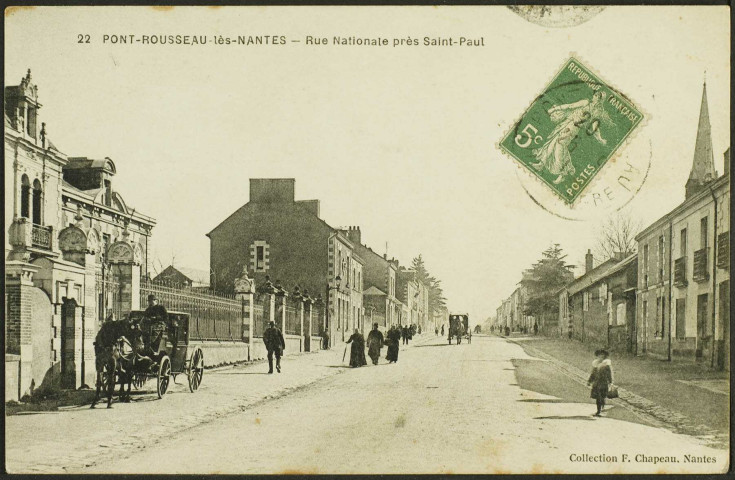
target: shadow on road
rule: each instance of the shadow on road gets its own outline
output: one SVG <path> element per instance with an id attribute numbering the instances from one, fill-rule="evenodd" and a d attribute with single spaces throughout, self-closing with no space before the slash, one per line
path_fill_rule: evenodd
<path id="1" fill-rule="evenodd" d="M 571 415 L 573 416 L 554 416 L 534 417 L 534 419 L 539 420 L 545 420 L 549 419 L 560 420 L 578 420 L 593 421 L 596 419 L 591 416 Z"/>
<path id="2" fill-rule="evenodd" d="M 517 400 L 518 402 L 529 403 L 569 403 L 571 402 L 561 399 L 520 399 L 522 400 Z"/>
<path id="3" fill-rule="evenodd" d="M 590 396 L 590 389 L 565 375 L 547 362 L 540 362 L 536 359 L 511 359 L 512 363 L 516 368 L 515 375 L 517 383 L 521 389 L 538 393 L 555 398 L 541 399 L 530 399 L 518 400 L 522 402 L 584 404 L 589 404 L 590 417 L 577 415 L 565 416 L 535 417 L 535 419 L 582 420 L 595 420 L 591 415 L 595 410 L 594 401 Z M 641 424 L 650 425 L 626 408 L 612 408 L 606 411 L 608 418 Z M 621 405 L 615 401 L 608 401 L 608 406 Z"/>

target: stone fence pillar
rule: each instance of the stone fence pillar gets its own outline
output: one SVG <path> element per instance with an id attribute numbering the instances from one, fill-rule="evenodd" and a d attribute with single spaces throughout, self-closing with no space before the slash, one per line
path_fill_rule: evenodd
<path id="1" fill-rule="evenodd" d="M 11 377 L 18 376 L 18 390 L 17 395 L 19 399 L 31 392 L 33 352 L 32 337 L 31 339 L 33 314 L 31 298 L 31 289 L 34 288 L 33 281 L 33 275 L 40 269 L 23 261 L 11 260 L 5 263 L 6 269 L 5 277 L 6 299 L 6 353 L 19 356 L 19 364 L 9 361 L 8 366 L 19 368 L 19 372 L 11 372 Z"/>
<path id="2" fill-rule="evenodd" d="M 255 286 L 254 279 L 249 278 L 246 267 L 244 268 L 241 277 L 235 280 L 234 290 L 236 298 L 241 300 L 243 304 L 242 326 L 243 330 L 242 340 L 252 345 L 254 336 L 254 325 L 253 321 L 254 315 L 254 300 Z"/>

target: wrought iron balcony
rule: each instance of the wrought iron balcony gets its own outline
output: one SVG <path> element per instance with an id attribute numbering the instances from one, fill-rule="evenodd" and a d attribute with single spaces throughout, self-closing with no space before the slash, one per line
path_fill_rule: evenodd
<path id="1" fill-rule="evenodd" d="M 31 241 L 32 247 L 48 250 L 52 250 L 52 228 L 49 226 L 44 226 L 33 224 L 32 226 Z"/>
<path id="2" fill-rule="evenodd" d="M 674 265 L 674 285 L 678 287 L 684 287 L 688 284 L 686 272 L 687 262 L 686 263 L 687 257 L 682 257 L 675 260 Z"/>
<path id="3" fill-rule="evenodd" d="M 723 269 L 728 269 L 730 261 L 729 256 L 729 243 L 730 241 L 729 232 L 720 233 L 717 238 L 717 267 Z"/>
<path id="4" fill-rule="evenodd" d="M 708 248 L 704 248 L 694 252 L 693 271 L 693 277 L 694 281 L 699 282 L 703 282 L 709 280 L 708 263 Z"/>

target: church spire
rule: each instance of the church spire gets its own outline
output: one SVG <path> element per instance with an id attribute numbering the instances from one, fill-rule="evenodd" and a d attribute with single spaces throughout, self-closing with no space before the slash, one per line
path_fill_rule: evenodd
<path id="1" fill-rule="evenodd" d="M 689 178 L 686 184 L 686 199 L 698 192 L 708 182 L 715 179 L 717 174 L 714 168 L 714 161 L 711 134 L 711 128 L 709 118 L 706 85 L 706 80 L 705 78 L 703 89 L 698 128 L 695 147 L 692 167 Z"/>

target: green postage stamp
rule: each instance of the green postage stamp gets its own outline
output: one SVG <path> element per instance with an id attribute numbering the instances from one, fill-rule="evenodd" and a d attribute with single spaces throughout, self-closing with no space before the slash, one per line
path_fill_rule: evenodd
<path id="1" fill-rule="evenodd" d="M 545 89 L 533 102 L 499 144 L 500 148 L 510 155 L 541 180 L 568 204 L 573 204 L 604 166 L 621 146 L 643 119 L 643 114 L 631 101 L 605 83 L 600 77 L 573 57 L 567 61 Z"/>

